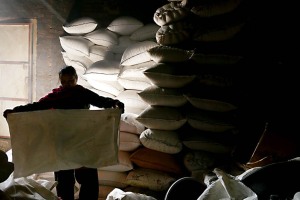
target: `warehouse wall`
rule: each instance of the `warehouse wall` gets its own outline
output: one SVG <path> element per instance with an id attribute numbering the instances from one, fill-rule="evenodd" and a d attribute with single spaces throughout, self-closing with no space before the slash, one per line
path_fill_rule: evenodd
<path id="1" fill-rule="evenodd" d="M 37 68 L 36 85 L 37 85 L 36 94 L 37 99 L 46 94 L 55 86 L 58 84 L 57 73 L 60 67 L 64 64 L 61 55 L 61 48 L 59 42 L 58 36 L 63 34 L 62 24 L 68 16 L 74 1 L 42 1 L 30 0 L 26 1 L 16 0 L 12 1 L 8 0 L 1 0 L 0 13 L 0 20 L 17 19 L 21 19 L 25 18 L 32 19 L 32 18 L 37 19 L 37 51 L 36 64 Z"/>

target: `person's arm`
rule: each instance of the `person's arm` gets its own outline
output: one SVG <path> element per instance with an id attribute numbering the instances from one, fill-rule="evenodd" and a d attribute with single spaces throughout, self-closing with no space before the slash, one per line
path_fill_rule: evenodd
<path id="1" fill-rule="evenodd" d="M 90 90 L 86 89 L 85 88 L 85 92 L 87 96 L 91 105 L 101 108 L 117 108 L 121 109 L 121 112 L 124 113 L 124 103 L 116 99 L 108 98 L 110 97 L 105 97 L 101 96 Z"/>
<path id="2" fill-rule="evenodd" d="M 49 109 L 53 107 L 52 102 L 47 99 L 52 99 L 48 97 L 54 96 L 53 95 L 53 93 L 49 93 L 49 94 L 44 97 L 43 97 L 37 102 L 29 103 L 25 105 L 23 105 L 17 106 L 12 109 L 7 109 L 3 112 L 3 116 L 6 118 L 9 113 L 21 112 L 25 112 L 39 110 L 44 110 Z"/>
<path id="3" fill-rule="evenodd" d="M 3 114 L 4 117 L 7 118 L 7 115 L 10 113 L 23 112 L 39 110 L 43 110 L 48 109 L 49 105 L 48 107 L 46 104 L 38 102 L 32 102 L 34 103 L 30 103 L 25 105 L 16 106 L 15 108 L 11 109 L 6 109 Z"/>

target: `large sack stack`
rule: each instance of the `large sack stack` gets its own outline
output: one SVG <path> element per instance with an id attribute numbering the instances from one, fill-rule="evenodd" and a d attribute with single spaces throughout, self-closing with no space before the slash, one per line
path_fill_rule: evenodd
<path id="1" fill-rule="evenodd" d="M 148 48 L 158 45 L 155 41 L 155 34 L 159 27 L 154 23 L 145 24 L 137 19 L 129 16 L 121 16 L 112 21 L 107 27 L 98 27 L 98 23 L 94 19 L 87 17 L 83 17 L 72 21 L 63 25 L 66 34 L 59 38 L 63 50 L 62 55 L 66 65 L 71 65 L 76 68 L 79 78 L 78 82 L 88 88 L 103 96 L 114 98 L 118 98 L 128 104 L 126 108 L 128 112 L 139 114 L 147 105 L 139 100 L 136 93 L 151 83 L 144 77 L 140 77 L 142 70 L 148 67 L 142 59 L 147 59 L 141 52 L 147 50 L 146 44 L 150 45 Z M 122 54 L 127 50 L 126 54 Z"/>
<path id="2" fill-rule="evenodd" d="M 96 22 L 89 18 L 83 18 L 63 26 L 68 35 L 59 37 L 64 50 L 62 54 L 66 64 L 74 66 L 80 74 L 80 83 L 101 95 L 118 99 L 125 103 L 125 112 L 122 116 L 125 123 L 129 120 L 131 131 L 127 128 L 120 126 L 120 141 L 119 164 L 115 166 L 109 166 L 99 169 L 100 186 L 106 187 L 99 190 L 105 193 L 100 195 L 104 198 L 114 188 L 120 188 L 126 191 L 134 191 L 144 193 L 152 191 L 152 197 L 165 192 L 172 183 L 182 176 L 192 176 L 204 183 L 205 175 L 210 174 L 215 167 L 227 166 L 231 161 L 231 155 L 235 148 L 239 131 L 238 123 L 240 102 L 236 101 L 239 97 L 234 78 L 231 73 L 235 65 L 242 59 L 242 55 L 236 54 L 231 51 L 224 50 L 224 44 L 236 36 L 243 26 L 243 21 L 231 21 L 235 16 L 234 12 L 239 6 L 239 1 L 229 0 L 225 2 L 219 1 L 202 5 L 195 1 L 172 1 L 158 9 L 153 15 L 154 23 L 144 24 L 137 19 L 127 16 L 122 16 L 112 21 L 106 28 L 96 27 Z M 66 29 L 78 24 L 82 26 L 79 33 Z M 80 22 L 84 21 L 93 26 L 88 29 Z M 222 48 L 215 48 L 219 43 Z"/>
<path id="3" fill-rule="evenodd" d="M 140 97 L 150 105 L 137 119 L 146 126 L 147 139 L 151 138 L 150 133 L 154 132 L 153 137 L 163 131 L 171 131 L 176 132 L 176 136 L 182 145 L 179 158 L 191 175 L 203 182 L 205 175 L 211 172 L 214 167 L 226 165 L 231 162 L 231 154 L 235 150 L 240 134 L 239 128 L 241 96 L 234 74 L 237 64 L 243 59 L 243 53 L 227 47 L 240 33 L 245 23 L 245 19 L 242 14 L 241 1 L 214 1 L 210 2 L 192 1 L 174 1 L 170 0 L 167 4 L 157 9 L 153 17 L 155 23 L 161 27 L 156 34 L 156 40 L 159 45 L 148 50 L 151 60 L 156 63 L 150 68 L 144 71 L 144 75 L 150 79 L 153 85 L 139 93 Z M 144 132 L 139 139 L 143 140 Z M 173 96 L 173 101 L 170 101 L 170 96 Z"/>

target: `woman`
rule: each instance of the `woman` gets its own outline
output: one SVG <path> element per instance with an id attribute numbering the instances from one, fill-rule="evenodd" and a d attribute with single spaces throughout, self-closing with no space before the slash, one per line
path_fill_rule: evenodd
<path id="1" fill-rule="evenodd" d="M 19 106 L 12 109 L 8 109 L 4 111 L 3 116 L 6 118 L 9 113 L 18 112 L 22 112 L 38 110 L 53 109 L 89 109 L 90 105 L 92 105 L 101 108 L 120 108 L 123 114 L 124 110 L 124 104 L 118 100 L 100 96 L 92 91 L 77 84 L 78 77 L 75 69 L 71 66 L 67 66 L 60 70 L 59 75 L 61 86 L 52 90 L 52 92 L 43 97 L 39 101 Z M 55 172 L 55 179 L 58 183 L 57 188 L 57 195 L 63 200 L 74 200 L 74 192 L 75 178 L 80 185 L 79 200 L 98 200 L 99 187 L 97 169 L 87 168 L 78 168 L 80 169 L 62 170 Z"/>

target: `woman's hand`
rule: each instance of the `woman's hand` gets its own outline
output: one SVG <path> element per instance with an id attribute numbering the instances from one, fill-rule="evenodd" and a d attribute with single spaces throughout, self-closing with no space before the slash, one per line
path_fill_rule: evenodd
<path id="1" fill-rule="evenodd" d="M 11 109 L 6 109 L 3 113 L 3 117 L 7 118 L 7 116 L 9 113 L 13 113 L 13 110 Z"/>

